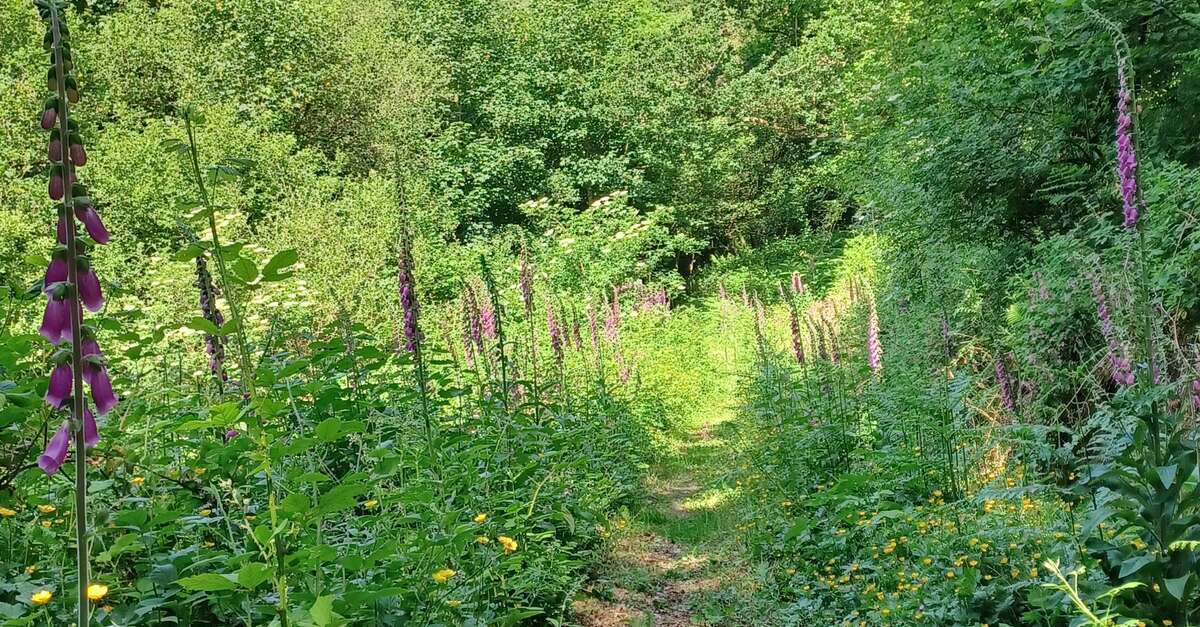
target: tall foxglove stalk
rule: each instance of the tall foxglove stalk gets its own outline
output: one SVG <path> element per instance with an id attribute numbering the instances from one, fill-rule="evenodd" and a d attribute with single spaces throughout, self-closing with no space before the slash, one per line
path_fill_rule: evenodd
<path id="1" fill-rule="evenodd" d="M 1118 384 L 1127 386 L 1132 385 L 1135 381 L 1131 363 L 1126 354 L 1125 349 L 1115 328 L 1102 286 L 1098 277 L 1093 277 L 1093 284 L 1092 291 L 1097 307 L 1097 314 L 1101 327 L 1102 334 L 1106 341 L 1108 350 L 1107 356 L 1113 380 Z"/>
<path id="2" fill-rule="evenodd" d="M 217 305 L 217 294 L 203 254 L 196 256 L 197 285 L 202 316 L 218 328 L 222 327 L 225 321 Z M 209 360 L 209 369 L 219 382 L 227 381 L 227 375 L 224 370 L 225 350 L 223 340 L 219 337 L 205 333 L 205 347 Z"/>
<path id="3" fill-rule="evenodd" d="M 538 393 L 539 385 L 538 359 L 536 326 L 533 317 L 534 306 L 533 293 L 533 271 L 527 248 L 523 243 L 519 255 L 519 286 L 529 333 L 529 343 L 530 367 L 532 375 L 532 383 L 535 397 Z M 540 403 L 534 405 L 535 420 L 540 418 Z"/>
<path id="4" fill-rule="evenodd" d="M 999 390 L 1002 405 L 1007 411 L 1011 412 L 1015 410 L 1015 404 L 1011 387 L 1011 381 L 1006 370 L 1003 355 L 996 354 L 994 368 Z"/>
<path id="5" fill-rule="evenodd" d="M 882 347 L 880 341 L 880 331 L 877 310 L 874 300 L 871 300 L 869 313 L 867 335 L 867 349 L 868 363 L 873 373 L 877 374 L 881 372 L 882 366 Z"/>
<path id="6" fill-rule="evenodd" d="M 1119 187 L 1123 205 L 1124 227 L 1128 229 L 1136 228 L 1139 216 L 1139 193 L 1137 181 L 1138 161 L 1134 142 L 1133 93 L 1127 70 L 1127 59 L 1122 55 L 1118 60 L 1118 84 L 1116 134 L 1117 168 Z"/>
<path id="7" fill-rule="evenodd" d="M 554 305 L 547 304 L 547 329 L 554 358 L 557 365 L 561 370 L 564 359 L 563 334 L 563 329 L 555 314 Z"/>
<path id="8" fill-rule="evenodd" d="M 794 301 L 789 301 L 789 319 L 793 352 L 797 363 L 802 366 L 805 364 L 805 355 L 802 336 L 802 331 L 800 322 L 798 309 Z"/>
<path id="9" fill-rule="evenodd" d="M 791 277 L 791 289 L 793 296 L 799 297 L 803 295 L 805 288 L 802 278 L 799 272 L 792 272 Z"/>
<path id="10" fill-rule="evenodd" d="M 47 100 L 40 118 L 43 129 L 51 132 L 47 153 L 52 162 L 48 191 L 52 200 L 60 201 L 56 237 L 58 245 L 45 275 L 43 289 L 48 301 L 40 331 L 54 345 L 71 342 L 56 353 L 45 399 L 56 410 L 70 406 L 70 419 L 60 426 L 37 462 L 46 474 L 54 474 L 65 461 L 72 438 L 76 453 L 75 468 L 76 556 L 78 580 L 78 627 L 91 624 L 87 589 L 90 582 L 86 460 L 87 450 L 100 441 L 95 419 L 84 398 L 84 382 L 88 384 L 98 415 L 106 415 L 116 404 L 105 362 L 92 329 L 83 325 L 83 306 L 95 313 L 104 305 L 99 280 L 86 254 L 88 245 L 79 236 L 78 219 L 96 244 L 106 244 L 110 238 L 86 189 L 77 183 L 76 167 L 85 165 L 88 157 L 71 116 L 70 105 L 79 101 L 78 85 L 69 73 L 74 64 L 69 43 L 70 35 L 61 12 L 67 5 L 60 0 L 36 0 L 38 11 L 46 26 L 52 65 L 47 86 L 55 94 Z"/>

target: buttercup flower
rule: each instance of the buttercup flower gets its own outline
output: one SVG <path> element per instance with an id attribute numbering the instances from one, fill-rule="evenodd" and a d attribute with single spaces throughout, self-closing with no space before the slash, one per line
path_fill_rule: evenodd
<path id="1" fill-rule="evenodd" d="M 44 606 L 50 603 L 54 595 L 50 591 L 42 589 L 32 594 L 30 600 L 33 605 L 40 606 Z"/>
<path id="2" fill-rule="evenodd" d="M 437 584 L 443 584 L 456 575 L 456 571 L 447 568 L 436 571 L 431 577 Z"/>
<path id="3" fill-rule="evenodd" d="M 103 584 L 93 583 L 88 586 L 86 592 L 88 599 L 93 602 L 98 602 L 104 599 L 107 595 L 109 591 L 109 587 Z"/>
<path id="4" fill-rule="evenodd" d="M 514 553 L 518 548 L 518 542 L 512 538 L 507 536 L 499 536 L 496 541 L 503 546 L 505 553 Z"/>

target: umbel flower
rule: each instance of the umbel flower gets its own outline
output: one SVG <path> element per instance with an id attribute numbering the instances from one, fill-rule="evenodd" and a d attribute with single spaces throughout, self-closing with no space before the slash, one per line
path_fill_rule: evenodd
<path id="1" fill-rule="evenodd" d="M 1133 92 L 1128 77 L 1127 66 L 1128 60 L 1122 56 L 1118 61 L 1118 81 L 1119 85 L 1117 103 L 1116 142 L 1119 189 L 1122 197 L 1125 228 L 1130 229 L 1136 228 L 1139 215 L 1138 202 L 1137 171 L 1138 163 L 1134 144 L 1133 105 Z"/>
<path id="2" fill-rule="evenodd" d="M 103 308 L 105 301 L 99 279 L 88 254 L 94 245 L 107 244 L 110 238 L 90 193 L 78 180 L 77 169 L 89 162 L 79 129 L 71 117 L 70 105 L 79 101 L 78 84 L 69 73 L 73 66 L 69 32 L 59 16 L 62 5 L 40 0 L 37 5 L 41 17 L 47 24 L 46 46 L 51 52 L 51 65 L 46 85 L 54 94 L 45 100 L 40 117 L 41 128 L 50 132 L 46 154 L 51 163 L 47 190 L 50 198 L 57 202 L 56 245 L 43 278 L 42 290 L 47 299 L 39 332 L 50 343 L 60 347 L 53 358 L 53 366 L 44 400 L 55 410 L 70 409 L 71 419 L 64 421 L 49 440 L 38 460 L 39 467 L 48 474 L 56 474 L 68 455 L 72 429 L 77 429 L 82 447 L 91 448 L 100 440 L 94 415 L 107 415 L 117 404 L 104 358 L 92 328 L 84 325 L 83 309 L 96 312 Z M 92 412 L 84 398 L 84 383 L 89 387 L 96 412 Z M 86 231 L 91 243 L 84 240 L 81 231 Z"/>

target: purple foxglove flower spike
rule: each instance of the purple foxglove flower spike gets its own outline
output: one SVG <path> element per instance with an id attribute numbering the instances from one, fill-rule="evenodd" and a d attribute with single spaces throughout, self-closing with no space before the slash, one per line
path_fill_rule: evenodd
<path id="1" fill-rule="evenodd" d="M 39 333 L 51 343 L 57 345 L 64 340 L 70 340 L 70 309 L 69 300 L 52 298 L 48 299 Z"/>
<path id="2" fill-rule="evenodd" d="M 1108 357 L 1113 379 L 1118 384 L 1128 386 L 1133 384 L 1135 380 L 1130 360 L 1126 357 L 1124 347 L 1120 340 L 1107 305 L 1103 289 L 1098 277 L 1093 277 L 1093 295 L 1097 305 L 1097 313 L 1101 326 L 1101 331 L 1107 342 L 1108 352 Z"/>
<path id="3" fill-rule="evenodd" d="M 94 207 L 90 205 L 77 207 L 75 211 L 77 217 L 84 225 L 91 239 L 97 243 L 102 245 L 108 243 L 110 239 L 110 234 L 104 225 L 98 213 Z"/>
<path id="4" fill-rule="evenodd" d="M 79 274 L 79 285 L 77 290 L 79 297 L 83 304 L 89 311 L 96 312 L 100 311 L 103 307 L 105 301 L 101 289 L 98 277 L 93 269 L 89 268 L 84 272 Z"/>
<path id="5" fill-rule="evenodd" d="M 94 415 L 90 410 L 85 408 L 84 421 L 84 441 L 87 448 L 94 448 L 100 441 L 97 424 Z"/>
<path id="6" fill-rule="evenodd" d="M 728 302 L 729 298 L 725 284 L 722 280 L 719 284 L 719 297 L 722 302 Z"/>
<path id="7" fill-rule="evenodd" d="M 64 462 L 67 456 L 70 440 L 69 421 L 64 421 L 49 442 L 38 460 L 39 467 L 48 475 L 52 475 L 56 473 Z"/>
<path id="8" fill-rule="evenodd" d="M 50 263 L 45 274 L 43 282 L 43 293 L 48 293 L 55 283 L 68 281 L 68 267 L 65 260 L 56 256 Z"/>
<path id="9" fill-rule="evenodd" d="M 404 349 L 408 352 L 416 353 L 423 338 L 419 326 L 419 304 L 416 297 L 413 273 L 413 262 L 411 254 L 411 241 L 406 235 L 402 241 L 400 254 L 398 278 L 399 282 L 399 292 L 403 316 Z"/>
<path id="10" fill-rule="evenodd" d="M 484 299 L 480 311 L 480 320 L 484 337 L 490 340 L 495 340 L 497 337 L 497 328 L 495 314 L 489 299 Z"/>
<path id="11" fill-rule="evenodd" d="M 789 309 L 789 320 L 792 339 L 792 345 L 794 354 L 798 364 L 804 365 L 805 361 L 805 355 L 803 345 L 801 328 L 798 311 L 794 304 Z"/>
<path id="12" fill-rule="evenodd" d="M 1116 130 L 1117 159 L 1119 187 L 1123 202 L 1124 226 L 1127 230 L 1136 228 L 1139 215 L 1137 173 L 1138 164 L 1133 139 L 1133 115 L 1132 111 L 1133 93 L 1127 77 L 1126 64 L 1128 59 L 1120 58 L 1118 62 L 1118 110 Z"/>
<path id="13" fill-rule="evenodd" d="M 618 293 L 614 288 L 614 297 L 609 305 L 608 312 L 604 324 L 604 334 L 606 339 L 611 343 L 615 343 L 619 339 L 620 323 L 620 304 L 618 299 Z"/>
<path id="14" fill-rule="evenodd" d="M 599 350 L 600 342 L 598 329 L 599 325 L 597 311 L 593 303 L 589 302 L 588 307 L 588 320 L 590 336 L 593 350 L 597 351 Z"/>
<path id="15" fill-rule="evenodd" d="M 881 371 L 882 365 L 882 349 L 879 334 L 880 331 L 877 310 L 873 299 L 870 308 L 868 323 L 867 343 L 868 363 L 872 371 L 877 374 Z"/>
<path id="16" fill-rule="evenodd" d="M 57 365 L 50 375 L 47 391 L 45 395 L 45 402 L 53 408 L 58 409 L 62 408 L 66 400 L 72 393 L 73 381 L 72 367 L 67 361 Z"/>
<path id="17" fill-rule="evenodd" d="M 1010 412 L 1015 411 L 1015 406 L 1011 388 L 1010 380 L 1006 371 L 1003 357 L 998 354 L 995 359 L 994 369 L 999 388 L 1000 396 L 1003 407 Z"/>
<path id="18" fill-rule="evenodd" d="M 519 267 L 519 286 L 525 310 L 527 316 L 531 316 L 533 309 L 533 284 L 532 269 L 529 261 L 527 248 L 523 244 L 520 252 Z"/>
<path id="19" fill-rule="evenodd" d="M 547 325 L 551 346 L 556 362 L 561 366 L 564 357 L 563 346 L 562 329 L 556 318 L 553 306 L 548 304 L 547 307 Z"/>
<path id="20" fill-rule="evenodd" d="M 797 272 L 793 272 L 791 276 L 791 288 L 793 296 L 801 296 L 804 291 L 804 284 L 801 275 Z"/>

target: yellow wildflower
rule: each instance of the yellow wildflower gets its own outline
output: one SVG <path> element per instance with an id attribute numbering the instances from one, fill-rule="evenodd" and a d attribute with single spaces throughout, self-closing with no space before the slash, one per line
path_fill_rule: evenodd
<path id="1" fill-rule="evenodd" d="M 4 507 L 0 507 L 0 517 L 10 517 L 14 516 L 18 513 L 11 509 Z"/>
<path id="2" fill-rule="evenodd" d="M 33 605 L 44 606 L 50 603 L 54 595 L 49 590 L 40 590 L 34 593 L 33 593 L 30 600 Z"/>
<path id="3" fill-rule="evenodd" d="M 86 591 L 87 597 L 90 601 L 97 602 L 105 598 L 109 591 L 109 587 L 103 584 L 93 583 L 88 586 Z"/>
<path id="4" fill-rule="evenodd" d="M 477 523 L 481 524 L 487 521 L 488 517 L 486 513 L 481 512 L 476 515 L 473 520 L 476 524 Z"/>
<path id="5" fill-rule="evenodd" d="M 504 547 L 505 553 L 511 553 L 516 551 L 518 547 L 518 542 L 512 538 L 507 536 L 498 536 L 497 541 Z"/>
<path id="6" fill-rule="evenodd" d="M 439 584 L 443 584 L 456 575 L 456 571 L 446 568 L 436 572 L 432 575 L 432 579 Z"/>
<path id="7" fill-rule="evenodd" d="M 475 542 L 481 545 L 485 545 L 491 542 L 490 537 L 481 535 L 481 536 L 476 537 Z"/>
<path id="8" fill-rule="evenodd" d="M 44 514 L 48 514 L 52 513 L 56 511 L 56 506 L 49 504 L 42 504 L 38 506 L 38 511 Z"/>
<path id="9" fill-rule="evenodd" d="M 375 507 L 379 504 L 377 499 L 370 499 L 363 503 L 364 507 L 370 509 Z"/>
<path id="10" fill-rule="evenodd" d="M 452 599 L 447 601 L 447 605 L 452 608 L 458 608 L 462 603 L 462 601 L 457 599 Z"/>
<path id="11" fill-rule="evenodd" d="M 142 486 L 145 482 L 145 477 L 141 476 L 135 476 L 130 479 L 131 484 L 138 487 Z"/>

